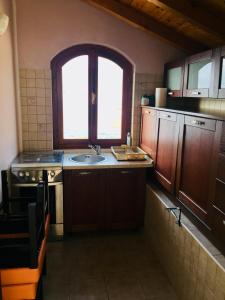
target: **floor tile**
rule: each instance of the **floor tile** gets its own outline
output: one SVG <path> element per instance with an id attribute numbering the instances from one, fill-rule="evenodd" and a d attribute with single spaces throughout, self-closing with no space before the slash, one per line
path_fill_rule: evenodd
<path id="1" fill-rule="evenodd" d="M 141 231 L 115 233 L 78 235 L 67 238 L 63 241 L 51 243 L 48 243 L 47 270 L 47 275 L 44 280 L 44 290 L 45 300 L 140 300 L 177 300 L 173 290 L 157 259 L 151 250 Z"/>

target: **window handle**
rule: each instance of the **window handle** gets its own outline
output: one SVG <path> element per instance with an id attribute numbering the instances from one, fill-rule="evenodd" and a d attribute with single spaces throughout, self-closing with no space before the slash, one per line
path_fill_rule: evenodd
<path id="1" fill-rule="evenodd" d="M 94 105 L 96 104 L 96 95 L 93 91 L 91 94 L 91 104 Z"/>

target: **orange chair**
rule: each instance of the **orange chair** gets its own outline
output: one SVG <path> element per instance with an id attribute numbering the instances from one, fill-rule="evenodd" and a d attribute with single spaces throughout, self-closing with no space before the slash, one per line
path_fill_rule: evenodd
<path id="1" fill-rule="evenodd" d="M 50 221 L 50 217 L 48 213 L 46 220 L 45 227 L 45 237 L 42 242 L 38 258 L 38 267 L 34 269 L 28 268 L 4 269 L 0 270 L 1 282 L 2 300 L 15 300 L 36 299 L 38 291 L 38 288 L 42 289 L 42 275 L 46 253 L 46 242 L 48 234 Z"/>

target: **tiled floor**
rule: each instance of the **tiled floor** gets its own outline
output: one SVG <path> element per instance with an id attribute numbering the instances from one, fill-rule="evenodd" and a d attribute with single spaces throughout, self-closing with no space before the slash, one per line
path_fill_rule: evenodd
<path id="1" fill-rule="evenodd" d="M 148 300 L 177 300 L 173 290 L 167 278 L 161 268 L 156 258 L 147 244 L 141 231 L 140 232 L 112 233 L 98 235 L 94 234 L 68 238 L 62 242 L 48 243 L 48 274 L 44 281 L 44 300 Z"/>

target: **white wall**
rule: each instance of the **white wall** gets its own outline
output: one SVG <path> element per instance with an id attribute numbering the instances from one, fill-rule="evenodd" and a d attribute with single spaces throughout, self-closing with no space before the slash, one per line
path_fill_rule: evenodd
<path id="1" fill-rule="evenodd" d="M 15 89 L 14 71 L 13 56 L 13 48 L 12 21 L 12 9 L 10 0 L 0 0 L 0 10 L 9 16 L 10 20 L 8 29 L 0 38 L 0 170 L 7 168 L 12 160 L 17 154 L 18 150 L 17 139 L 16 112 Z M 1 198 L 1 187 L 0 189 L 0 200 Z"/>
<path id="2" fill-rule="evenodd" d="M 60 51 L 73 45 L 81 43 L 94 43 L 107 45 L 122 52 L 133 62 L 136 67 L 136 72 L 141 73 L 161 74 L 163 71 L 163 66 L 165 62 L 181 57 L 183 53 L 152 35 L 131 26 L 111 15 L 88 4 L 84 1 L 76 0 L 17 0 L 18 45 L 19 51 L 19 60 L 20 68 L 35 69 L 44 69 L 49 68 L 50 60 Z"/>

